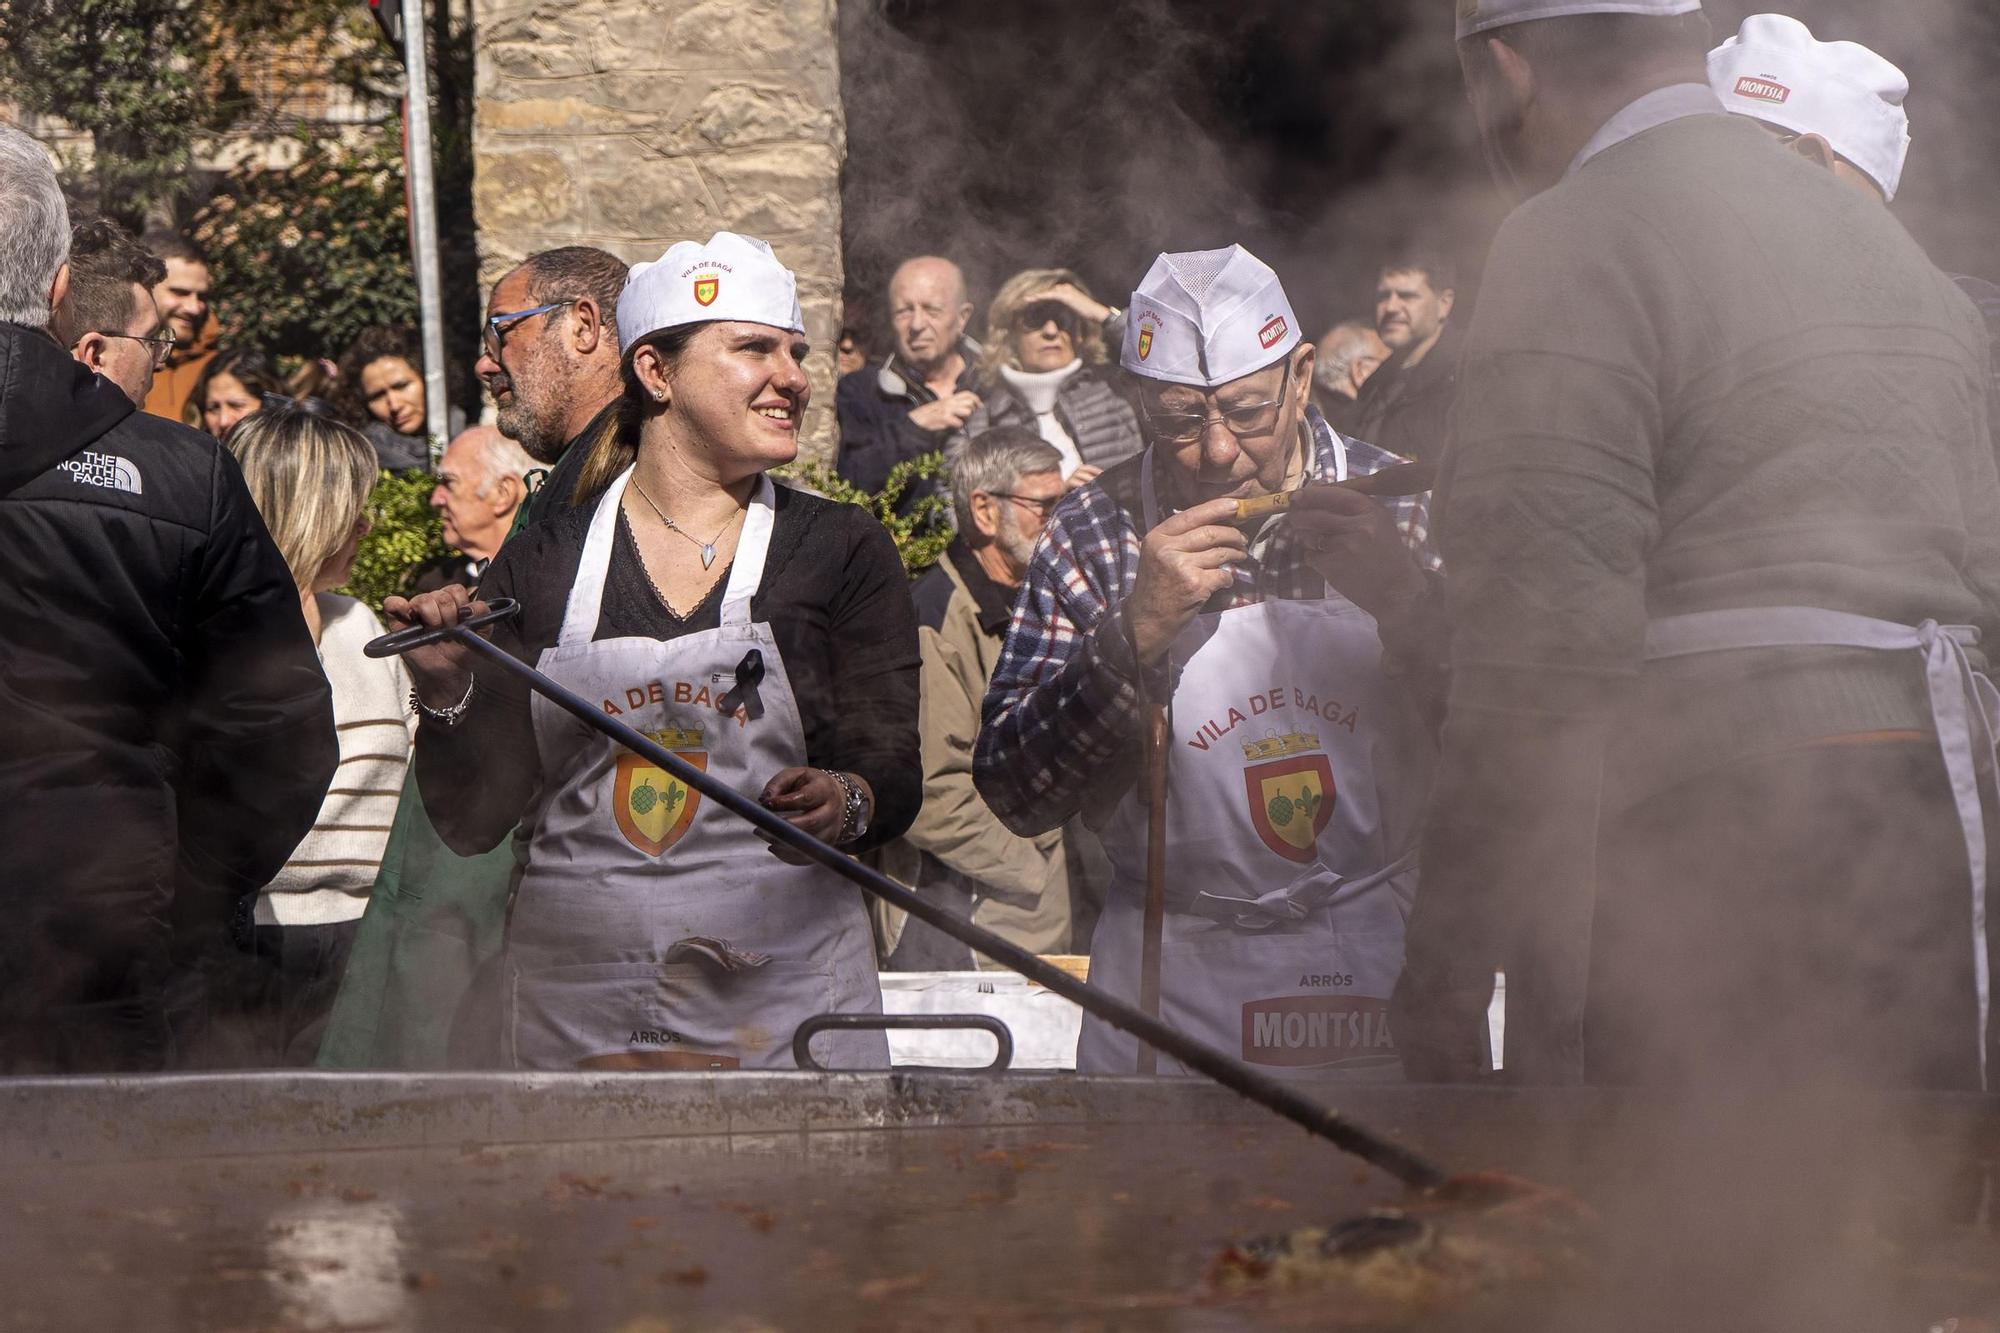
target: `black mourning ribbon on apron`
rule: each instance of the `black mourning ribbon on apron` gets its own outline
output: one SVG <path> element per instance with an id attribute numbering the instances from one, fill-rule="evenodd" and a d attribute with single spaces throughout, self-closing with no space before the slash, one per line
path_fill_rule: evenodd
<path id="1" fill-rule="evenodd" d="M 763 711 L 757 687 L 765 675 L 764 662 L 760 650 L 751 649 L 735 667 L 733 687 L 718 700 L 718 709 L 725 715 L 733 715 L 739 707 L 744 709 L 749 720 L 756 721 Z"/>

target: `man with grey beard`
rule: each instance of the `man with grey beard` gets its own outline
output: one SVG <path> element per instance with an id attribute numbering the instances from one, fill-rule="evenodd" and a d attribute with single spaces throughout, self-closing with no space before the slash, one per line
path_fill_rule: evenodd
<path id="1" fill-rule="evenodd" d="M 319 1056 L 322 1066 L 346 1068 L 439 1068 L 455 1062 L 484 1063 L 492 1053 L 452 1049 L 453 1018 L 462 1005 L 475 1020 L 498 998 L 476 987 L 492 974 L 481 970 L 498 956 L 515 858 L 508 841 L 481 855 L 463 858 L 444 846 L 426 813 L 412 768 Z M 578 246 L 537 253 L 501 278 L 491 293 L 477 372 L 495 400 L 499 429 L 548 470 L 529 474 L 531 493 L 516 511 L 509 537 L 531 523 L 595 499 L 614 476 L 608 461 L 621 389 L 615 309 L 627 277 L 627 265 L 605 251 Z"/>
<path id="2" fill-rule="evenodd" d="M 615 309 L 627 277 L 627 264 L 602 250 L 574 245 L 536 254 L 500 279 L 492 289 L 476 372 L 496 402 L 498 428 L 548 469 L 518 513 L 515 529 L 591 498 L 611 479 L 589 464 L 616 425 L 615 403 L 621 392 Z"/>
<path id="3" fill-rule="evenodd" d="M 1987 818 L 1977 792 L 1992 773 L 1991 692 L 1976 644 L 2000 629 L 2000 484 L 1987 425 L 1987 339 L 1976 310 L 1884 208 L 1724 109 L 1705 78 L 1711 36 L 1697 0 L 1459 0 L 1459 59 L 1494 172 L 1527 196 L 1497 234 L 1468 340 L 1457 432 L 1440 486 L 1438 530 L 1450 580 L 1450 711 L 1397 1008 L 1397 1040 L 1420 1075 L 1473 1073 L 1494 968 L 1507 973 L 1506 1068 L 1526 1080 L 1979 1089 L 1985 1078 Z"/>
<path id="4" fill-rule="evenodd" d="M 1038 953 L 1072 953 L 1072 908 L 1063 829 L 1052 829 L 1034 837 L 1019 836 L 1002 824 L 973 786 L 972 761 L 984 695 L 1002 646 L 1015 599 L 1048 515 L 1065 493 L 1062 456 L 1033 431 L 1004 425 L 972 437 L 950 455 L 957 533 L 940 560 L 916 582 L 912 593 L 918 612 L 922 666 L 921 735 L 925 785 L 923 809 L 903 840 L 916 866 L 890 865 L 926 896 Z M 974 966 L 970 950 L 920 922 L 907 922 L 887 963 L 893 970 L 948 970 Z"/>

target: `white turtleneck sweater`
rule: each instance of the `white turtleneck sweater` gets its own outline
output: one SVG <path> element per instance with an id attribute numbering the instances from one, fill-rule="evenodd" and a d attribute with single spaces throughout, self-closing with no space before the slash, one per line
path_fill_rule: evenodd
<path id="1" fill-rule="evenodd" d="M 1083 460 L 1075 442 L 1064 428 L 1055 410 L 1060 390 L 1083 366 L 1079 357 L 1063 367 L 1048 372 L 1026 372 L 1009 365 L 1002 365 L 999 373 L 1034 415 L 1039 436 L 1062 454 L 1062 474 L 1066 477 L 1082 465 Z"/>

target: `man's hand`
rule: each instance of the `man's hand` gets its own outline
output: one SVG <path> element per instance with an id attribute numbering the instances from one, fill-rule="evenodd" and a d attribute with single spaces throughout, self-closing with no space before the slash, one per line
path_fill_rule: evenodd
<path id="1" fill-rule="evenodd" d="M 1387 508 L 1378 501 L 1342 487 L 1322 485 L 1306 487 L 1293 502 L 1289 519 L 1304 547 L 1308 563 L 1337 591 L 1377 618 L 1421 594 L 1424 584 L 1421 567 Z"/>
<path id="2" fill-rule="evenodd" d="M 402 655 L 420 697 L 426 705 L 439 710 L 451 708 L 463 699 L 471 683 L 473 650 L 449 639 L 409 651 Z M 420 625 L 432 628 L 446 627 L 486 612 L 487 604 L 473 599 L 471 593 L 461 585 L 454 584 L 408 599 L 392 595 L 384 600 L 383 611 L 392 632 Z"/>
<path id="3" fill-rule="evenodd" d="M 1143 538 L 1140 565 L 1126 614 L 1140 664 L 1150 666 L 1163 660 L 1171 643 L 1213 595 L 1230 587 L 1234 578 L 1231 563 L 1247 557 L 1247 539 L 1239 529 L 1224 524 L 1234 516 L 1235 499 L 1223 498 L 1202 503 L 1168 518 Z"/>
<path id="4" fill-rule="evenodd" d="M 937 432 L 957 429 L 963 425 L 980 403 L 979 396 L 967 390 L 961 390 L 911 409 L 909 420 L 923 431 Z"/>
<path id="5" fill-rule="evenodd" d="M 1089 483 L 1102 474 L 1103 468 L 1086 463 L 1080 465 L 1065 478 L 1064 485 L 1066 491 L 1075 490 Z"/>

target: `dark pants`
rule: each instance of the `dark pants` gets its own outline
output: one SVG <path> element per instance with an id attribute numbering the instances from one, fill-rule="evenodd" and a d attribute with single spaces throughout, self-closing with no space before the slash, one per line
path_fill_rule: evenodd
<path id="1" fill-rule="evenodd" d="M 309 1066 L 314 1062 L 359 925 L 359 920 L 326 925 L 302 926 L 255 925 L 245 932 L 237 949 L 209 961 L 206 1010 L 186 1044 L 186 1066 L 200 1068 L 256 1068 Z"/>
<path id="2" fill-rule="evenodd" d="M 1963 837 L 1935 743 L 1889 742 L 1807 748 L 1730 767 L 1650 799 L 1614 822 L 1603 839 L 1585 1037 L 1587 1077 L 1597 1083 L 1835 1084 L 1847 1087 L 1976 1090 L 1979 1086 L 1970 886 Z"/>

